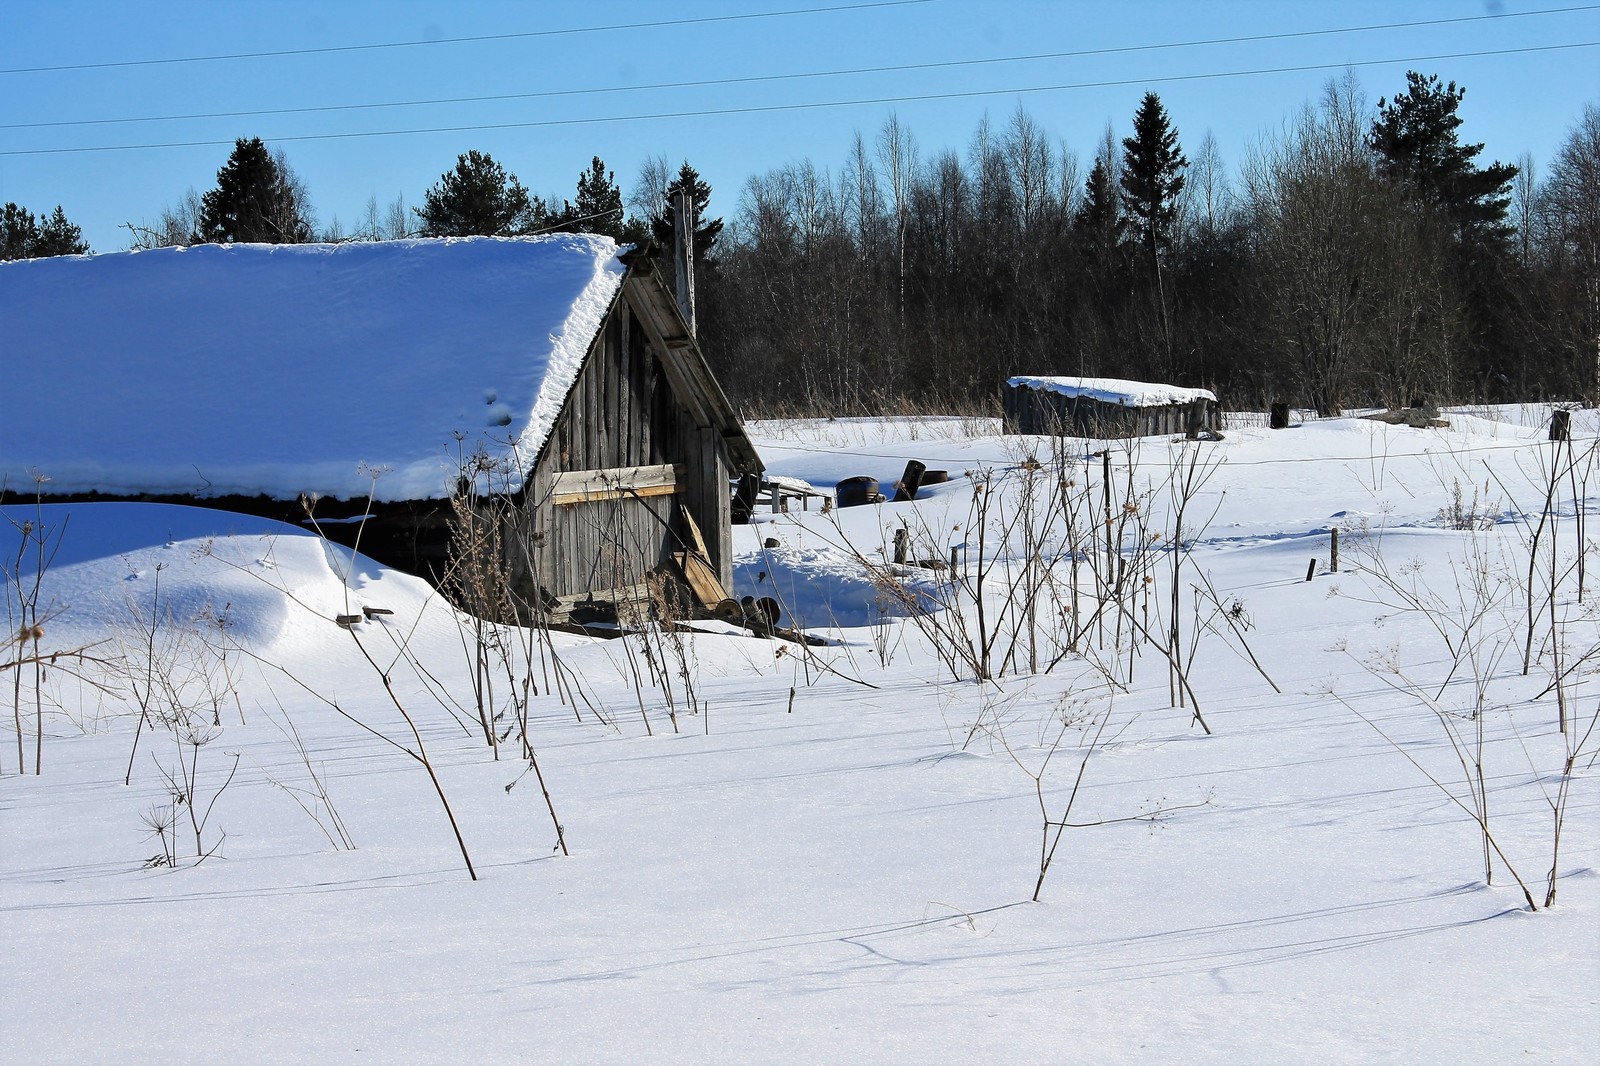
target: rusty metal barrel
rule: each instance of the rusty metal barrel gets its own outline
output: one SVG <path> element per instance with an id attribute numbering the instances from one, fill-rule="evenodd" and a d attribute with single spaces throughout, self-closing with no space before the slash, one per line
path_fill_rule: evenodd
<path id="1" fill-rule="evenodd" d="M 850 507 L 876 502 L 878 494 L 878 480 L 868 476 L 858 476 L 841 480 L 837 485 L 835 493 L 837 505 L 841 508 Z"/>

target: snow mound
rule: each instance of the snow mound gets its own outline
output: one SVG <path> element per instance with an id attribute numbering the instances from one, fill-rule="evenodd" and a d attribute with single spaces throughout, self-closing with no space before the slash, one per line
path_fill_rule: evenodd
<path id="1" fill-rule="evenodd" d="M 211 638 L 264 652 L 306 630 L 306 623 L 361 609 L 364 593 L 381 583 L 386 600 L 425 601 L 432 595 L 424 582 L 395 572 L 301 528 L 269 520 L 194 507 L 153 504 L 76 503 L 0 507 L 0 521 L 7 529 L 31 522 L 46 540 L 48 598 L 40 608 L 57 642 L 90 643 L 155 620 L 165 627 L 211 634 Z M 39 567 L 36 552 L 0 564 L 0 578 L 19 577 L 27 586 Z"/>
<path id="2" fill-rule="evenodd" d="M 895 579 L 903 593 L 879 584 L 864 565 L 842 549 L 830 547 L 803 548 L 779 547 L 739 556 L 734 562 L 735 595 L 770 596 L 780 601 L 786 622 L 800 628 L 859 628 L 889 617 L 905 617 L 915 602 L 928 610 L 936 609 L 934 587 L 938 579 L 934 571 L 910 570 Z"/>

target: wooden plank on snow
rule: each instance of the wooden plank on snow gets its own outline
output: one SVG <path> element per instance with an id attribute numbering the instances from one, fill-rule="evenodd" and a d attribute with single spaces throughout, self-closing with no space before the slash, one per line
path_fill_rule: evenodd
<path id="1" fill-rule="evenodd" d="M 710 610 L 728 597 L 715 571 L 704 557 L 692 551 L 673 552 L 673 558 L 682 572 L 689 587 L 702 607 Z"/>

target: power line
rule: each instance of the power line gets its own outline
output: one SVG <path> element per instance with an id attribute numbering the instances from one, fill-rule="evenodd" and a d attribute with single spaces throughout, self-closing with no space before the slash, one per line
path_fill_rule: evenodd
<path id="1" fill-rule="evenodd" d="M 550 37 L 632 30 L 702 25 L 812 14 L 847 12 L 927 4 L 934 0 L 879 0 L 874 2 L 729 15 L 512 33 L 431 40 L 393 42 L 202 56 L 120 61 L 4 69 L 0 75 L 55 72 L 226 61 L 326 54 Z"/>
<path id="2" fill-rule="evenodd" d="M 845 107 L 955 100 L 1073 90 L 1190 82 L 1278 74 L 1548 52 L 1600 47 L 1600 40 L 1549 45 L 1334 63 L 1325 63 L 1187 75 L 1175 75 L 952 92 L 666 112 L 401 129 L 292 135 L 263 138 L 277 143 L 306 142 L 553 127 L 790 112 Z M 185 141 L 0 151 L 0 158 L 232 145 L 234 138 Z"/>
<path id="3" fill-rule="evenodd" d="M 1554 8 L 1500 15 L 1486 15 L 1223 38 L 1101 48 L 1015 56 L 864 67 L 722 79 L 706 79 L 479 96 L 362 103 L 230 112 L 0 124 L 0 130 L 207 120 L 326 113 L 390 108 L 502 102 L 635 92 L 772 83 L 811 79 L 987 66 L 1224 45 L 1270 42 L 1350 33 L 1433 27 L 1488 20 L 1600 10 L 1600 4 L 1576 7 Z"/>

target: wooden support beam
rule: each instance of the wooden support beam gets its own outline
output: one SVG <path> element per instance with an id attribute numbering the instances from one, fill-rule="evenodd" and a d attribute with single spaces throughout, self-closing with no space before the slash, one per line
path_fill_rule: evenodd
<path id="1" fill-rule="evenodd" d="M 715 571 L 703 557 L 692 551 L 673 552 L 673 558 L 679 567 L 692 593 L 703 608 L 709 610 L 728 598 Z"/>

